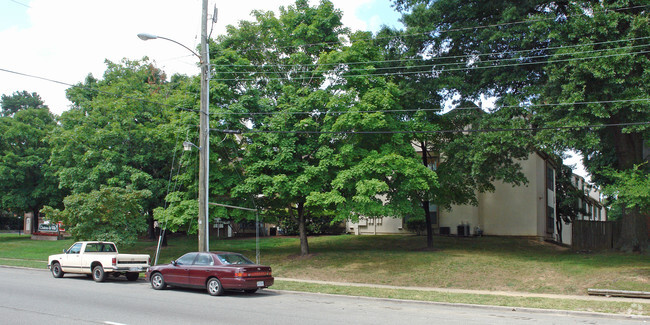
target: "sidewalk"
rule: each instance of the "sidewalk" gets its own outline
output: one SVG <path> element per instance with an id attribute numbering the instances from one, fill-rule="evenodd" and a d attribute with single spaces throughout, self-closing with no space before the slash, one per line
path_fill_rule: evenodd
<path id="1" fill-rule="evenodd" d="M 577 300 L 594 301 L 617 302 L 642 303 L 650 303 L 650 299 L 617 297 L 570 295 L 548 294 L 538 293 L 499 291 L 477 290 L 440 288 L 422 287 L 411 287 L 371 284 L 350 283 L 314 280 L 307 280 L 275 277 L 275 281 L 284 281 L 310 283 L 317 284 L 341 286 L 356 287 L 365 287 L 387 289 L 438 292 L 445 293 L 471 294 L 482 295 L 508 296 L 513 297 L 528 297 L 541 298 L 562 299 Z"/>

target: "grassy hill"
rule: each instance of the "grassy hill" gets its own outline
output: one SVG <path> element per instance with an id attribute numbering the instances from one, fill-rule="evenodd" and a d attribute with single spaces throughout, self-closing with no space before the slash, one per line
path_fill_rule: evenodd
<path id="1" fill-rule="evenodd" d="M 275 277 L 413 287 L 445 288 L 572 295 L 585 295 L 588 288 L 640 291 L 650 291 L 650 256 L 612 252 L 577 253 L 565 248 L 534 240 L 521 238 L 485 237 L 473 238 L 435 237 L 433 250 L 426 249 L 425 238 L 416 236 L 342 236 L 309 237 L 311 253 L 308 257 L 299 257 L 299 239 L 290 237 L 265 237 L 260 239 L 260 263 L 272 265 Z M 57 253 L 71 245 L 71 240 L 49 242 L 30 240 L 28 236 L 0 235 L 0 264 L 46 268 L 47 255 Z M 188 251 L 196 250 L 197 242 L 195 235 L 169 238 L 169 245 L 162 250 L 158 263 L 166 263 Z M 213 240 L 209 243 L 211 250 L 237 251 L 255 259 L 255 238 Z M 356 293 L 334 288 L 279 281 L 273 288 L 366 295 L 385 296 L 392 293 Z M 141 241 L 131 247 L 123 247 L 120 251 L 126 253 L 134 252 L 155 255 L 156 241 Z M 629 312 L 629 304 L 610 309 L 595 307 L 597 303 L 592 303 L 583 308 L 575 304 L 566 307 L 558 306 L 553 308 L 608 311 L 613 312 Z M 530 305 L 518 300 L 498 302 L 493 298 L 486 299 L 488 304 L 519 305 Z M 635 305 L 633 313 L 648 314 L 650 304 L 641 303 L 641 312 Z M 406 298 L 418 296 L 415 291 L 394 297 Z M 460 302 L 482 303 L 480 297 Z M 549 308 L 547 302 L 541 301 L 538 305 Z M 456 299 L 448 298 L 442 300 L 456 302 Z M 422 298 L 437 301 L 441 299 Z"/>

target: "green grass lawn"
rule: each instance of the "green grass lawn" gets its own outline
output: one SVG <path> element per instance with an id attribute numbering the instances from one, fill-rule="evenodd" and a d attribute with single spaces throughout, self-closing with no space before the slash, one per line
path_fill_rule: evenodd
<path id="1" fill-rule="evenodd" d="M 299 239 L 291 237 L 266 237 L 260 239 L 261 263 L 272 265 L 275 277 L 402 286 L 508 291 L 578 295 L 586 295 L 587 288 L 650 291 L 650 256 L 609 252 L 581 254 L 549 244 L 529 239 L 493 237 L 467 238 L 435 237 L 433 250 L 426 249 L 425 238 L 416 236 L 342 236 L 309 237 L 311 255 L 299 257 Z M 443 294 L 430 292 L 389 290 L 392 294 L 386 294 L 385 289 L 369 289 L 289 283 L 279 281 L 274 288 L 293 290 L 301 287 L 305 291 L 357 294 L 362 295 L 420 299 L 424 300 L 537 307 L 544 306 L 562 309 L 593 310 L 606 312 L 648 314 L 650 305 L 642 303 L 640 308 L 627 303 L 606 302 L 604 307 L 594 302 L 566 302 L 551 304 L 550 299 L 481 297 L 480 295 Z M 0 264 L 44 267 L 48 255 L 57 253 L 71 245 L 72 240 L 54 241 L 31 241 L 28 236 L 2 234 L 0 238 Z M 196 250 L 197 240 L 195 236 L 181 236 L 168 239 L 170 244 L 162 249 L 158 263 L 166 263 L 188 251 Z M 210 245 L 211 250 L 237 251 L 255 259 L 255 238 L 240 239 L 212 239 Z M 121 253 L 147 253 L 154 257 L 157 242 L 153 241 L 140 241 L 133 246 L 120 248 Z"/>

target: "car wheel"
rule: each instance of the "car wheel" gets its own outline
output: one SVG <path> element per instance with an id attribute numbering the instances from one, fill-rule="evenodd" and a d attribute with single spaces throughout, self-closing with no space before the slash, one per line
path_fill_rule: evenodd
<path id="1" fill-rule="evenodd" d="M 216 278 L 213 277 L 208 280 L 206 287 L 209 294 L 213 296 L 218 296 L 223 294 L 223 288 L 220 281 Z"/>
<path id="2" fill-rule="evenodd" d="M 100 265 L 98 265 L 93 268 L 92 273 L 93 280 L 97 282 L 102 282 L 106 279 L 106 275 L 102 266 Z"/>
<path id="3" fill-rule="evenodd" d="M 139 277 L 139 273 L 137 272 L 127 272 L 126 275 L 127 280 L 130 281 L 136 281 Z"/>
<path id="4" fill-rule="evenodd" d="M 151 280 L 150 280 L 152 288 L 156 290 L 160 290 L 165 288 L 166 284 L 162 274 L 160 273 L 153 273 L 155 274 L 151 275 Z"/>
<path id="5" fill-rule="evenodd" d="M 258 288 L 254 288 L 256 289 L 245 289 L 244 292 L 250 294 L 252 294 L 258 291 Z"/>
<path id="6" fill-rule="evenodd" d="M 52 274 L 54 278 L 59 278 L 63 277 L 64 273 L 61 268 L 60 264 L 57 262 L 56 262 L 52 264 L 51 269 Z"/>

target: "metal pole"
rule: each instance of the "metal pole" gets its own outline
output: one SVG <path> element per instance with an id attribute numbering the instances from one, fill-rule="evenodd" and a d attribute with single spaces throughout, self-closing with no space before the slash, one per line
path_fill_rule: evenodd
<path id="1" fill-rule="evenodd" d="M 198 245 L 201 252 L 209 251 L 209 225 L 208 204 L 209 182 L 209 91 L 208 87 L 209 77 L 209 60 L 207 48 L 207 16 L 208 0 L 202 0 L 202 7 L 201 36 L 201 46 L 200 50 L 201 60 L 201 81 L 200 104 L 200 135 L 199 144 L 200 148 L 199 169 L 199 205 L 198 228 Z"/>

